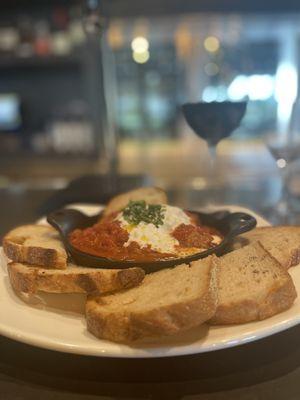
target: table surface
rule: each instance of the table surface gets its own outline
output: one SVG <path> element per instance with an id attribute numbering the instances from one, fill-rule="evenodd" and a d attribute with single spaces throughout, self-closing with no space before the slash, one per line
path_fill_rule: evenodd
<path id="1" fill-rule="evenodd" d="M 71 400 L 88 399 L 112 399 L 117 398 L 140 399 L 205 399 L 210 400 L 233 399 L 298 399 L 300 388 L 300 325 L 260 341 L 230 349 L 198 355 L 160 359 L 139 360 L 99 358 L 60 353 L 32 347 L 0 336 L 0 398 L 5 400 L 16 399 Z M 34 221 L 49 204 L 46 200 L 55 192 L 50 189 L 37 190 L 13 187 L 0 190 L 0 236 L 15 225 Z M 219 196 L 220 201 L 251 207 L 268 219 L 277 199 L 272 190 L 272 185 L 263 183 L 257 186 L 250 185 L 223 191 Z M 192 207 L 204 205 L 206 193 L 193 190 L 179 191 L 173 190 L 168 193 L 175 204 Z M 51 204 L 56 204 L 55 197 Z"/>

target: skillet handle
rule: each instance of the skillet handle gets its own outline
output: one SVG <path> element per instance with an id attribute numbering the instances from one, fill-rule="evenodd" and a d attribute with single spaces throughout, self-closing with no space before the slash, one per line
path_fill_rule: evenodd
<path id="1" fill-rule="evenodd" d="M 94 224 L 99 220 L 101 214 L 92 215 L 94 216 L 89 216 L 84 214 L 78 210 L 74 209 L 68 209 L 64 208 L 50 213 L 47 217 L 47 222 L 55 228 L 62 236 L 66 237 L 73 229 L 78 228 L 85 228 Z"/>
<path id="2" fill-rule="evenodd" d="M 225 217 L 226 223 L 227 223 L 229 227 L 229 231 L 228 235 L 231 239 L 232 238 L 238 235 L 246 232 L 252 229 L 256 226 L 257 222 L 255 218 L 252 216 L 246 213 L 240 212 L 235 212 Z"/>
<path id="3" fill-rule="evenodd" d="M 66 235 L 73 225 L 78 224 L 84 215 L 80 212 L 76 210 L 72 209 L 61 209 L 50 213 L 47 217 L 47 222 L 51 225 L 62 234 Z"/>

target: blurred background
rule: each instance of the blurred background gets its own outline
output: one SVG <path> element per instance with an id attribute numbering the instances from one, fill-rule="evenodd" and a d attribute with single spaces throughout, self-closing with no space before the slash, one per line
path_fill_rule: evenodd
<path id="1" fill-rule="evenodd" d="M 196 136 L 184 120 L 180 105 L 186 102 L 200 102 L 248 101 L 246 113 L 239 128 L 228 138 L 220 142 L 217 149 L 217 169 L 223 184 L 219 200 L 223 203 L 236 203 L 253 208 L 271 219 L 276 219 L 283 188 L 288 193 L 295 223 L 300 207 L 300 191 L 299 174 L 300 146 L 297 135 L 297 107 L 300 48 L 300 5 L 296 1 L 248 2 L 214 0 L 210 1 L 147 0 L 67 1 L 3 0 L 1 4 L 0 25 L 0 187 L 2 199 L 15 206 L 18 222 L 25 218 L 24 204 L 39 206 L 55 190 L 65 188 L 71 180 L 86 174 L 97 174 L 110 177 L 102 191 L 112 184 L 116 176 L 126 178 L 133 187 L 135 182 L 152 183 L 166 188 L 180 205 L 202 205 L 210 185 L 208 179 L 209 153 L 205 141 Z"/>

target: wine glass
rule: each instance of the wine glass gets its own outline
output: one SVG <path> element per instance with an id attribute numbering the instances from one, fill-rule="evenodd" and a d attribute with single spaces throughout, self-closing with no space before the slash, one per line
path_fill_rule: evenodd
<path id="1" fill-rule="evenodd" d="M 282 223 L 289 223 L 291 218 L 292 218 L 290 206 L 291 198 L 290 200 L 289 177 L 290 165 L 295 161 L 300 158 L 300 102 L 298 99 L 293 106 L 289 126 L 287 132 L 279 132 L 275 134 L 270 134 L 265 136 L 265 142 L 278 167 L 281 178 L 281 193 L 280 198 L 276 206 L 275 222 Z"/>
<path id="2" fill-rule="evenodd" d="M 247 104 L 246 102 L 234 102 L 227 101 L 223 102 L 214 102 L 206 103 L 202 102 L 196 103 L 187 103 L 182 106 L 182 110 L 185 118 L 188 124 L 199 137 L 203 138 L 207 142 L 210 155 L 210 159 L 211 163 L 209 171 L 209 183 L 213 189 L 216 185 L 218 174 L 216 163 L 217 155 L 216 151 L 218 143 L 223 139 L 229 136 L 239 125 L 245 113 Z M 211 202 L 216 203 L 216 194 L 214 189 L 211 193 Z"/>

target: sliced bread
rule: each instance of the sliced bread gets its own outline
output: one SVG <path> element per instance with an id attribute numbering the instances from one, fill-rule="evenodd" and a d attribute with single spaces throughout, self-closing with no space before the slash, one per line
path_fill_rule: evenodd
<path id="1" fill-rule="evenodd" d="M 94 294 L 105 293 L 120 290 L 126 288 L 132 287 L 140 283 L 144 277 L 144 271 L 140 268 L 116 269 L 101 269 L 81 267 L 69 264 L 66 270 L 44 269 L 36 266 L 32 266 L 19 263 L 9 263 L 7 267 L 10 281 L 15 291 L 32 294 L 41 291 L 51 293 L 83 293 Z"/>
<path id="2" fill-rule="evenodd" d="M 99 338 L 120 342 L 128 342 L 149 336 L 172 335 L 199 325 L 211 318 L 215 312 L 217 304 L 217 289 L 216 274 L 218 259 L 214 255 L 203 260 L 194 262 L 190 265 L 180 265 L 172 269 L 166 269 L 147 275 L 142 283 L 135 288 L 114 294 L 94 297 L 88 297 L 86 305 L 86 316 L 88 330 Z"/>
<path id="3" fill-rule="evenodd" d="M 260 241 L 266 250 L 283 266 L 287 268 L 297 265 L 300 261 L 300 226 L 273 226 L 271 227 L 259 227 L 236 238 L 234 244 L 234 248 L 236 249 L 253 242 Z"/>
<path id="4" fill-rule="evenodd" d="M 48 268 L 66 269 L 67 265 L 67 254 L 56 230 L 50 226 L 44 225 L 25 225 L 15 228 L 6 234 L 3 240 L 3 247 L 5 255 L 11 260 L 15 262 L 38 265 Z"/>
<path id="5" fill-rule="evenodd" d="M 167 196 L 165 192 L 161 189 L 156 187 L 143 187 L 145 188 L 140 188 L 129 191 L 130 192 L 123 193 L 112 198 L 107 205 L 103 212 L 103 215 L 107 215 L 113 212 L 119 211 L 126 207 L 129 201 L 133 201 L 144 200 L 150 204 L 167 204 Z"/>
<path id="6" fill-rule="evenodd" d="M 267 318 L 291 307 L 297 295 L 292 279 L 284 267 L 264 249 L 262 245 L 258 242 L 254 243 L 220 257 L 220 263 L 218 275 L 218 291 L 219 303 L 215 314 L 211 321 L 214 324 L 238 324 Z"/>

